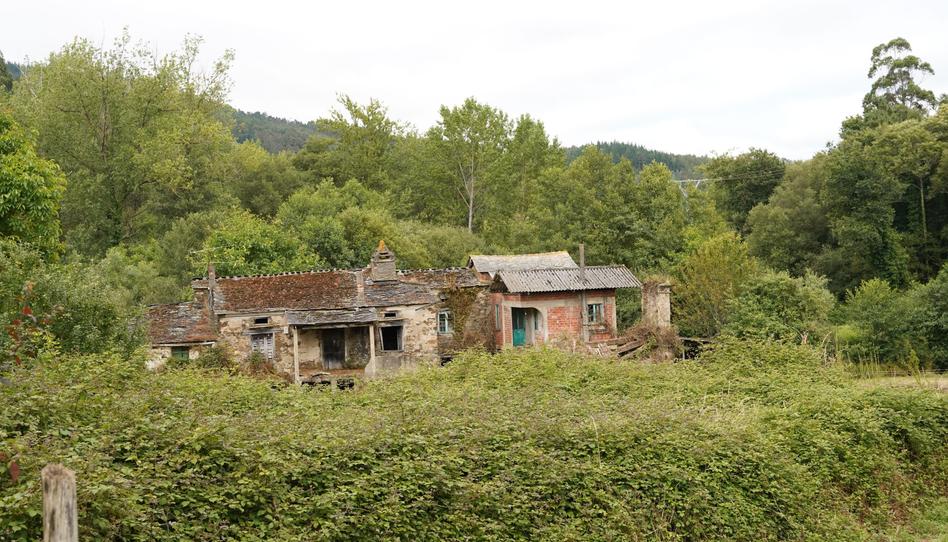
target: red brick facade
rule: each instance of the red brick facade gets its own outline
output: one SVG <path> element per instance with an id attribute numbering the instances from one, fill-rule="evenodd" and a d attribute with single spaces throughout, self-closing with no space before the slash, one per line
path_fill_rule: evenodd
<path id="1" fill-rule="evenodd" d="M 582 304 L 582 295 L 578 292 L 566 292 L 525 294 L 495 293 L 490 296 L 494 314 L 498 314 L 496 306 L 500 305 L 501 325 L 495 325 L 495 343 L 498 348 L 508 347 L 513 344 L 513 327 L 512 308 L 533 309 L 532 318 L 540 318 L 535 329 L 531 327 L 528 331 L 528 344 L 538 344 L 559 339 L 583 339 L 583 314 L 586 309 Z M 616 337 L 615 290 L 599 290 L 585 292 L 586 304 L 599 303 L 603 304 L 603 322 L 598 324 L 592 323 L 587 325 L 588 338 L 590 342 L 606 340 Z"/>

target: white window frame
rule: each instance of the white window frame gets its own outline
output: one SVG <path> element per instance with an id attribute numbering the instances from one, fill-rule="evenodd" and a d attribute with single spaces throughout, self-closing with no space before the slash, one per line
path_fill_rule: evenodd
<path id="1" fill-rule="evenodd" d="M 437 328 L 439 334 L 452 334 L 453 332 L 451 313 L 450 310 L 442 310 L 438 312 Z"/>

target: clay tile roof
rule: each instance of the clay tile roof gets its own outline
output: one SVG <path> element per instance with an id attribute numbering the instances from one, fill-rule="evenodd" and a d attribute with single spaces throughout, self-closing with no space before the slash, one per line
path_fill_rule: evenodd
<path id="1" fill-rule="evenodd" d="M 469 269 L 450 269 L 399 271 L 397 281 L 371 281 L 362 270 L 334 270 L 240 277 L 225 277 L 216 279 L 214 294 L 214 311 L 227 313 L 290 310 L 338 310 L 362 307 L 382 307 L 398 305 L 415 305 L 437 302 L 436 290 L 455 284 L 459 286 L 475 286 L 480 285 L 475 275 Z M 191 284 L 198 286 L 206 284 L 206 279 L 198 279 Z M 359 280 L 363 280 L 363 290 L 360 296 Z"/>
<path id="2" fill-rule="evenodd" d="M 147 306 L 148 333 L 151 344 L 179 344 L 209 342 L 217 340 L 217 334 L 207 308 L 202 304 L 191 302 L 178 303 Z"/>
<path id="3" fill-rule="evenodd" d="M 478 273 L 487 273 L 493 278 L 498 271 L 505 270 L 519 270 L 565 268 L 574 268 L 578 267 L 567 251 L 552 252 L 515 255 L 472 255 L 469 260 L 468 267 L 473 267 Z"/>
<path id="4" fill-rule="evenodd" d="M 512 293 L 556 292 L 565 291 L 599 290 L 621 288 L 641 288 L 641 282 L 625 266 L 619 265 L 611 266 L 588 266 L 585 270 L 585 280 L 580 278 L 580 272 L 578 268 L 564 269 L 500 270 L 494 280 L 495 285 L 502 286 Z"/>
<path id="5" fill-rule="evenodd" d="M 214 303 L 215 311 L 226 312 L 244 312 L 295 309 L 342 309 L 358 306 L 358 271 L 331 270 L 286 274 L 239 277 L 225 277 L 217 279 L 214 294 Z"/>

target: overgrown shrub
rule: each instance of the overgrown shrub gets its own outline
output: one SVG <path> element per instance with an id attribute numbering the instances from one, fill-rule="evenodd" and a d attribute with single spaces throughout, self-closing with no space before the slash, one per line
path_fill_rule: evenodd
<path id="1" fill-rule="evenodd" d="M 28 305 L 32 314 L 47 321 L 42 328 L 53 337 L 61 350 L 70 353 L 90 353 L 113 349 L 129 352 L 141 343 L 142 331 L 136 310 L 116 300 L 115 292 L 92 267 L 77 263 L 63 264 L 46 262 L 39 253 L 26 246 L 0 240 L 0 304 L 0 351 L 9 351 L 13 338 L 5 330 L 23 317 L 24 302 L 22 298 L 25 286 L 30 284 Z"/>
<path id="2" fill-rule="evenodd" d="M 11 385 L 0 386 L 0 452 L 21 468 L 17 482 L 0 469 L 0 540 L 40 539 L 40 468 L 47 462 L 61 462 L 77 471 L 81 538 L 91 540 L 447 540 L 451 539 L 642 540 L 862 540 L 900 518 L 926 495 L 945 493 L 948 449 L 948 396 L 931 391 L 877 390 L 857 385 L 810 347 L 724 340 L 692 363 L 641 365 L 540 350 L 461 355 L 444 369 L 425 369 L 390 380 L 370 382 L 355 393 L 318 393 L 292 386 L 278 389 L 256 379 L 188 370 L 152 374 L 142 369 L 143 360 L 109 356 L 74 356 L 10 374 Z"/>
<path id="3" fill-rule="evenodd" d="M 835 303 L 835 298 L 827 288 L 827 279 L 808 273 L 802 277 L 792 277 L 785 272 L 768 271 L 752 277 L 743 285 L 741 294 L 728 303 L 729 315 L 722 331 L 741 338 L 774 339 L 798 342 L 818 342 L 830 332 L 829 315 Z"/>

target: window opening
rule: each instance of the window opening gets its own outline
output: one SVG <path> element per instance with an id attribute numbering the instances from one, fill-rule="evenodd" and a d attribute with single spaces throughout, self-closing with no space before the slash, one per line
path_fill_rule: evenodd
<path id="1" fill-rule="evenodd" d="M 396 326 L 388 326 L 380 327 L 381 342 L 383 351 L 402 351 L 402 338 L 403 326 L 398 325 Z"/>
<path id="2" fill-rule="evenodd" d="M 274 336 L 271 332 L 266 334 L 257 334 L 251 336 L 251 353 L 259 353 L 268 359 L 273 359 L 274 355 Z"/>
<path id="3" fill-rule="evenodd" d="M 171 348 L 171 357 L 175 359 L 185 361 L 189 359 L 189 347 L 185 346 L 177 346 Z"/>
<path id="4" fill-rule="evenodd" d="M 445 310 L 438 313 L 438 334 L 448 334 L 452 332 L 451 319 L 450 311 Z"/>
<path id="5" fill-rule="evenodd" d="M 599 323 L 603 322 L 603 305 L 604 304 L 600 303 L 587 304 L 587 319 L 589 323 Z"/>

